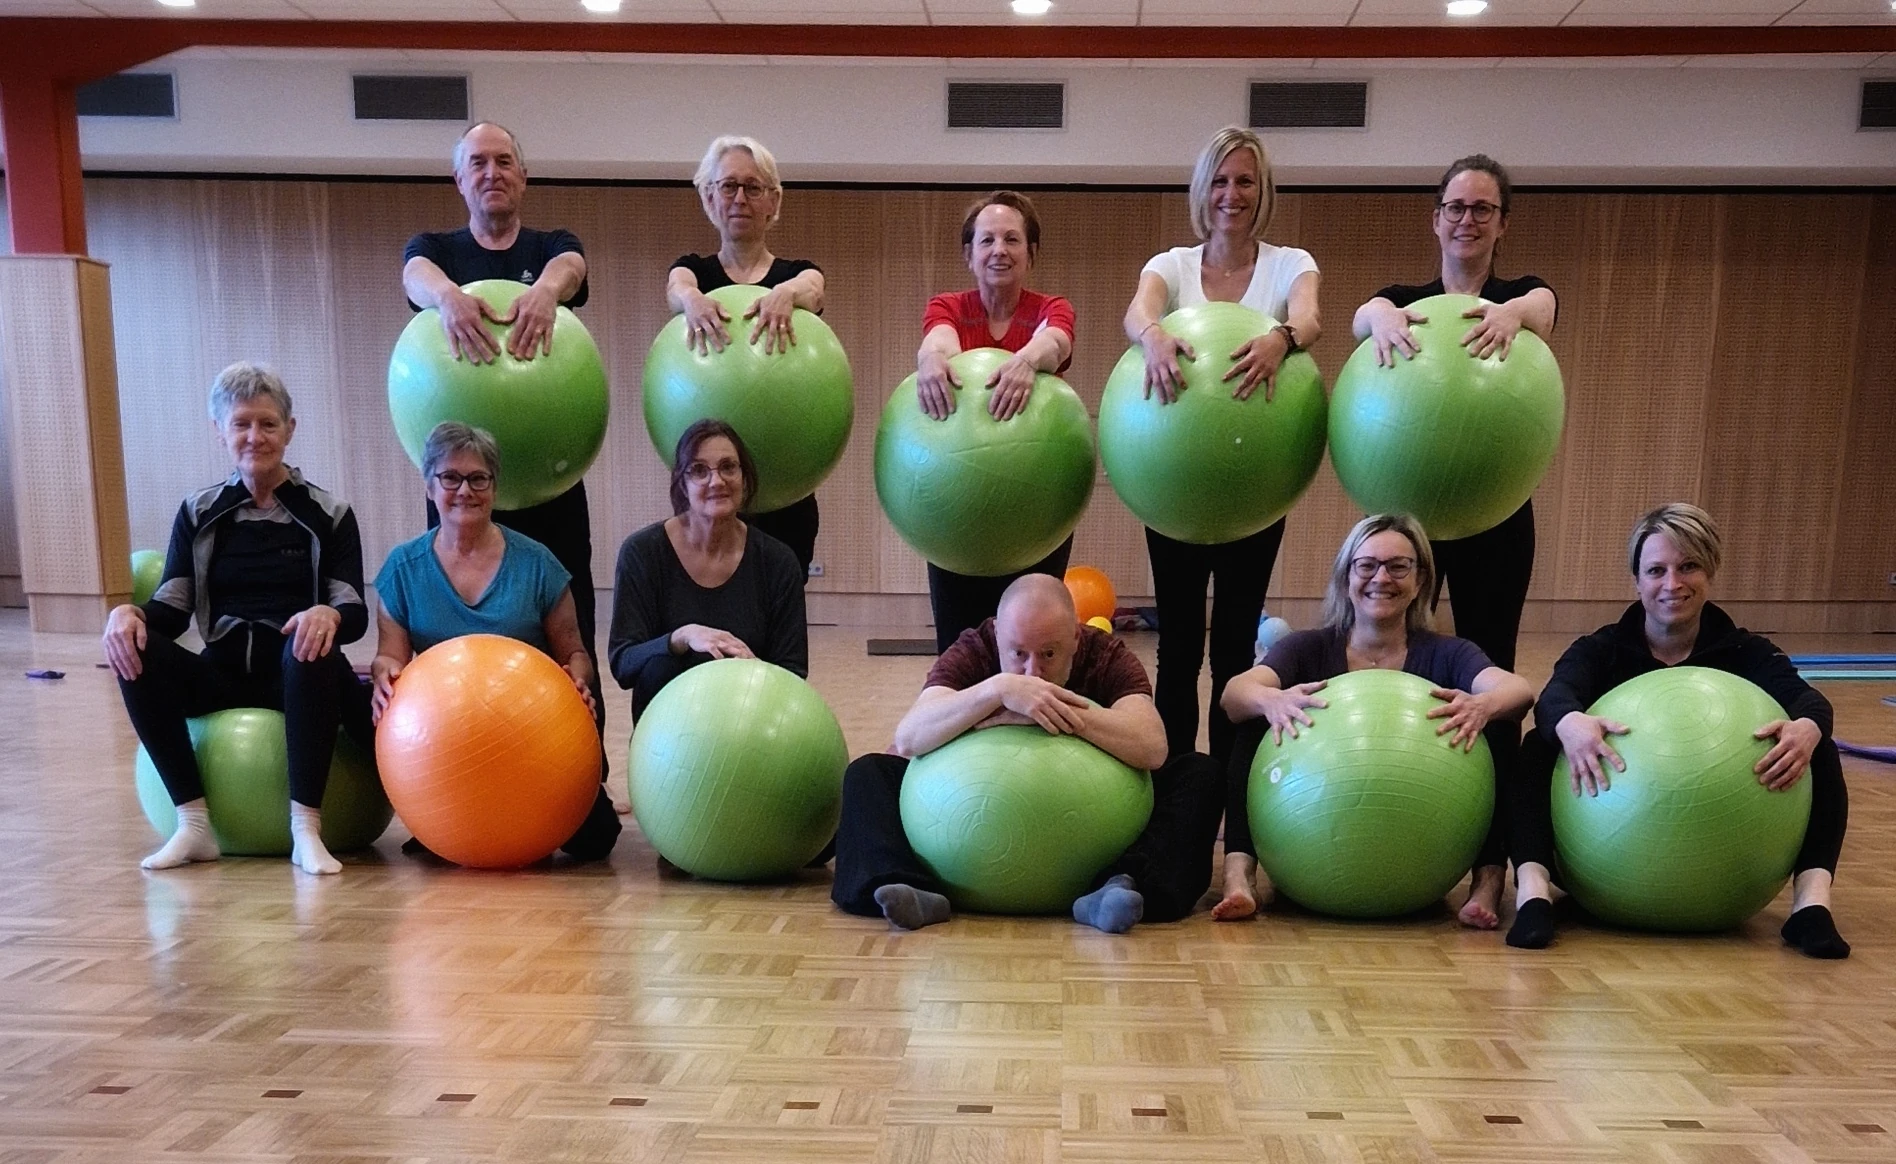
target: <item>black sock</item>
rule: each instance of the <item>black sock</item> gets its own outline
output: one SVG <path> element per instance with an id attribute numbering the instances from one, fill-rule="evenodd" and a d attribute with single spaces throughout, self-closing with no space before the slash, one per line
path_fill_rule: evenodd
<path id="1" fill-rule="evenodd" d="M 1532 898 L 1518 906 L 1516 917 L 1506 936 L 1506 944 L 1513 947 L 1527 949 L 1543 949 L 1551 943 L 1556 934 L 1551 901 L 1545 898 Z"/>
<path id="2" fill-rule="evenodd" d="M 1838 933 L 1831 914 L 1826 906 L 1814 905 L 1797 910 L 1790 915 L 1781 930 L 1783 940 L 1807 956 L 1822 959 L 1840 959 L 1849 957 L 1851 947 Z"/>

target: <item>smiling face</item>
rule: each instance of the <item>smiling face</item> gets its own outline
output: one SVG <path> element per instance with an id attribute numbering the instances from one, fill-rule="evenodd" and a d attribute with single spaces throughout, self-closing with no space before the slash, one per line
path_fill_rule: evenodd
<path id="1" fill-rule="evenodd" d="M 428 496 L 435 505 L 443 522 L 459 525 L 465 523 L 483 523 L 490 520 L 494 500 L 493 475 L 482 458 L 471 449 L 458 449 L 435 465 L 435 475 L 427 482 Z M 442 481 L 443 474 L 451 474 L 450 480 L 457 483 L 451 488 Z M 484 481 L 487 485 L 483 490 L 475 487 Z"/>
<path id="2" fill-rule="evenodd" d="M 781 199 L 781 189 L 773 189 L 748 149 L 733 148 L 724 153 L 703 194 L 706 210 L 725 241 L 745 241 L 762 236 L 776 220 Z"/>
<path id="3" fill-rule="evenodd" d="M 1455 175 L 1444 189 L 1439 200 L 1441 204 L 1455 203 L 1468 208 L 1491 207 L 1495 210 L 1485 223 L 1475 222 L 1476 212 L 1465 212 L 1460 222 L 1452 221 L 1439 204 L 1433 212 L 1433 224 L 1444 259 L 1467 267 L 1480 268 L 1491 265 L 1495 248 L 1506 233 L 1506 217 L 1500 212 L 1501 200 L 1500 186 L 1493 175 L 1480 170 L 1463 170 Z"/>
<path id="4" fill-rule="evenodd" d="M 996 204 L 982 208 L 975 220 L 972 241 L 964 251 L 964 256 L 978 286 L 985 290 L 1007 290 L 1023 285 L 1032 265 L 1025 221 L 1021 213 L 1012 207 Z"/>
<path id="5" fill-rule="evenodd" d="M 1213 233 L 1250 236 L 1259 212 L 1264 189 L 1256 157 L 1249 148 L 1237 148 L 1232 150 L 1217 167 L 1211 180 L 1208 201 L 1209 223 Z"/>
<path id="6" fill-rule="evenodd" d="M 1382 624 L 1403 620 L 1419 593 L 1420 574 L 1416 567 L 1418 552 L 1407 536 L 1394 530 L 1384 530 L 1370 536 L 1361 543 L 1352 559 L 1349 580 L 1349 594 L 1357 623 Z M 1363 576 L 1368 563 L 1378 563 L 1369 577 Z"/>
<path id="7" fill-rule="evenodd" d="M 248 482 L 271 480 L 281 469 L 285 451 L 295 431 L 295 420 L 285 418 L 275 402 L 263 395 L 234 404 L 216 429 L 240 475 Z"/>
<path id="8" fill-rule="evenodd" d="M 732 518 L 739 513 L 743 501 L 744 483 L 740 459 L 735 445 L 725 436 L 710 436 L 699 443 L 685 469 L 687 510 L 693 517 L 711 521 Z"/>
<path id="9" fill-rule="evenodd" d="M 472 217 L 485 220 L 508 219 L 518 215 L 527 180 L 524 165 L 516 155 L 512 139 L 506 131 L 495 125 L 481 124 L 469 131 L 462 141 L 463 160 L 455 174 L 456 183 Z"/>
<path id="10" fill-rule="evenodd" d="M 1695 626 L 1711 593 L 1712 576 L 1706 565 L 1687 553 L 1667 534 L 1660 532 L 1647 536 L 1640 549 L 1636 588 L 1645 613 L 1649 632 L 1669 632 Z"/>

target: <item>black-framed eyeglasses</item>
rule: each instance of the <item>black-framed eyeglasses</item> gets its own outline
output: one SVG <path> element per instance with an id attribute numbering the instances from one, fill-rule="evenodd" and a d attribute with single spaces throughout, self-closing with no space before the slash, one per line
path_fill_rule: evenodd
<path id="1" fill-rule="evenodd" d="M 445 493 L 452 493 L 458 490 L 464 485 L 474 493 L 487 493 L 495 484 L 495 475 L 485 472 L 464 474 L 454 471 L 442 471 L 435 474 L 435 479 Z"/>
<path id="2" fill-rule="evenodd" d="M 1363 580 L 1373 579 L 1379 571 L 1386 571 L 1391 580 L 1399 581 L 1408 577 L 1414 570 L 1417 563 L 1413 557 L 1401 557 L 1382 559 L 1364 556 L 1353 559 L 1350 564 L 1351 570 L 1356 577 Z"/>
<path id="3" fill-rule="evenodd" d="M 732 458 L 718 462 L 715 466 L 701 461 L 695 461 L 686 466 L 685 475 L 688 480 L 697 484 L 703 484 L 709 481 L 714 473 L 726 480 L 739 480 L 742 476 L 742 468 L 740 463 Z"/>
<path id="4" fill-rule="evenodd" d="M 756 201 L 771 192 L 772 188 L 756 181 L 740 181 L 733 179 L 725 179 L 712 184 L 715 191 L 727 201 L 734 200 L 740 192 L 752 201 Z"/>
<path id="5" fill-rule="evenodd" d="M 1492 220 L 1501 208 L 1497 205 L 1488 201 L 1469 203 L 1458 201 L 1438 202 L 1438 208 L 1446 220 L 1452 223 L 1459 223 L 1466 217 L 1476 224 L 1484 224 Z"/>

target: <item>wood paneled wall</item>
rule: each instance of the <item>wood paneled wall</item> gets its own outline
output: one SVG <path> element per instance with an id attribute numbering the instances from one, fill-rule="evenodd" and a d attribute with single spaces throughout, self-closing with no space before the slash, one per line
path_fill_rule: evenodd
<path id="1" fill-rule="evenodd" d="M 1615 602 L 1628 593 L 1620 546 L 1631 517 L 1659 500 L 1697 499 L 1721 518 L 1731 539 L 1720 594 L 1733 602 L 1868 604 L 1872 622 L 1887 622 L 1896 552 L 1896 194 L 1521 193 L 1502 252 L 1503 273 L 1538 272 L 1558 289 L 1562 315 L 1552 344 L 1567 377 L 1568 415 L 1563 447 L 1537 497 L 1539 552 L 1533 596 L 1543 612 Z M 150 179 L 89 182 L 89 226 L 95 254 L 111 262 L 134 544 L 160 546 L 180 495 L 226 469 L 202 411 L 210 376 L 235 358 L 263 359 L 281 369 L 297 398 L 299 425 L 293 460 L 359 508 L 371 573 L 389 546 L 421 530 L 422 493 L 386 418 L 385 359 L 408 314 L 397 282 L 402 244 L 414 229 L 458 224 L 464 211 L 448 184 Z M 923 565 L 880 516 L 872 483 L 873 432 L 883 399 L 912 368 L 921 308 L 930 292 L 970 285 L 957 245 L 966 192 L 791 189 L 772 245 L 779 254 L 815 258 L 829 273 L 828 319 L 849 349 L 858 385 L 856 428 L 843 464 L 821 491 L 824 521 L 813 593 L 900 594 L 925 590 Z M 581 312 L 607 359 L 615 405 L 607 447 L 590 475 L 597 579 L 607 586 L 618 539 L 666 512 L 664 472 L 643 431 L 638 392 L 643 355 L 667 314 L 660 289 L 674 256 L 716 243 L 688 188 L 537 186 L 530 192 L 529 222 L 573 228 L 588 244 L 592 300 Z M 1183 193 L 1058 191 L 1037 195 L 1046 233 L 1033 285 L 1072 298 L 1080 324 L 1070 382 L 1092 406 L 1124 344 L 1118 321 L 1146 257 L 1190 240 Z M 1280 196 L 1272 241 L 1308 248 L 1322 267 L 1325 338 L 1314 350 L 1327 378 L 1348 356 L 1353 308 L 1383 283 L 1430 277 L 1436 261 L 1427 194 L 1343 192 Z M 1326 466 L 1294 513 L 1271 591 L 1281 600 L 1316 597 L 1338 538 L 1357 515 Z M 1150 593 L 1142 534 L 1101 475 L 1074 557 L 1101 566 L 1125 595 Z"/>

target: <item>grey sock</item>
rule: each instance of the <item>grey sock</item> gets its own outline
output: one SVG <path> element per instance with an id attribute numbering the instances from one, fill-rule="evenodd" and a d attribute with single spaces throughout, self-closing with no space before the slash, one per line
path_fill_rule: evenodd
<path id="1" fill-rule="evenodd" d="M 874 894 L 874 899 L 890 923 L 902 929 L 913 930 L 949 920 L 952 912 L 948 899 L 942 895 L 898 883 L 879 887 Z"/>
<path id="2" fill-rule="evenodd" d="M 1139 921 L 1143 914 L 1143 897 L 1134 887 L 1134 881 L 1129 875 L 1121 874 L 1109 879 L 1101 888 L 1075 900 L 1072 912 L 1076 921 L 1108 933 L 1124 933 Z"/>

